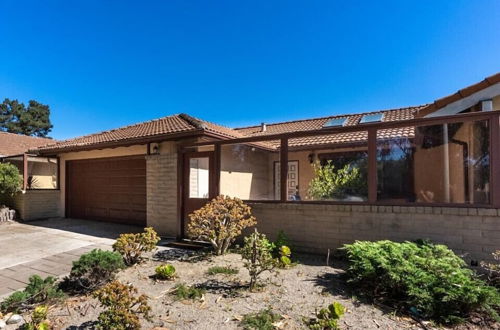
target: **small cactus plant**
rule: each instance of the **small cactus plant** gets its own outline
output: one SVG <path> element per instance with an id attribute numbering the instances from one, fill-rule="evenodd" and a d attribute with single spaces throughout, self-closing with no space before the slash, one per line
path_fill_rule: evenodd
<path id="1" fill-rule="evenodd" d="M 176 270 L 174 266 L 170 264 L 166 264 L 156 267 L 155 272 L 157 278 L 159 279 L 166 280 L 170 280 L 174 278 L 175 276 Z"/>
<path id="2" fill-rule="evenodd" d="M 313 330 L 335 330 L 339 329 L 338 325 L 338 321 L 345 312 L 345 307 L 341 304 L 337 302 L 334 302 L 326 308 L 322 308 L 319 312 L 316 313 L 316 318 L 311 319 L 306 322 L 309 328 Z"/>

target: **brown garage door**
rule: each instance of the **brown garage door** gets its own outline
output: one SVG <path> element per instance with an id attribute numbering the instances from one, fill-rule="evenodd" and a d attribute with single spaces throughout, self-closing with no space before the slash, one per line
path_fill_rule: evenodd
<path id="1" fill-rule="evenodd" d="M 146 225 L 146 163 L 144 157 L 136 158 L 123 157 L 114 158 L 68 161 L 66 169 L 67 180 L 66 203 L 68 217 L 84 219 L 108 221 L 142 225 Z"/>

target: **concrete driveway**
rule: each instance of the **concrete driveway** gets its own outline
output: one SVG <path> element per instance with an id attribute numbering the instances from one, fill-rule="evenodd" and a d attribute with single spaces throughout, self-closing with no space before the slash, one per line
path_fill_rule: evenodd
<path id="1" fill-rule="evenodd" d="M 25 223 L 0 224 L 0 298 L 14 291 L 25 287 L 29 277 L 36 274 L 43 277 L 50 276 L 62 276 L 69 273 L 73 261 L 78 259 L 80 255 L 97 248 L 110 250 L 115 239 L 122 233 L 140 232 L 142 228 L 134 226 L 74 219 L 52 219 Z"/>

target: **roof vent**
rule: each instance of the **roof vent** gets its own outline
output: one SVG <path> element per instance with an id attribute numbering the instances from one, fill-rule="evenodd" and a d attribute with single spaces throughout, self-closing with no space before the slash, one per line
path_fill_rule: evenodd
<path id="1" fill-rule="evenodd" d="M 481 101 L 481 111 L 493 111 L 493 102 L 490 98 L 490 100 L 485 100 Z"/>
<path id="2" fill-rule="evenodd" d="M 267 126 L 263 121 L 261 124 L 261 132 L 265 132 L 267 130 Z"/>

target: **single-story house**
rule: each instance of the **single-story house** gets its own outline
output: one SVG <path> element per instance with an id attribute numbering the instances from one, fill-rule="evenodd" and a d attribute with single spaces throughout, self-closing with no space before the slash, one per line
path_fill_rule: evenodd
<path id="1" fill-rule="evenodd" d="M 153 227 L 163 236 L 184 238 L 188 215 L 218 194 L 238 197 L 248 202 L 257 218 L 259 229 L 272 237 L 280 230 L 285 231 L 299 250 L 323 253 L 355 240 L 375 240 L 382 239 L 405 240 L 426 238 L 443 243 L 474 260 L 489 259 L 491 252 L 500 248 L 500 72 L 477 83 L 429 104 L 402 108 L 275 123 L 263 123 L 252 127 L 229 128 L 184 114 L 180 114 L 33 148 L 29 152 L 57 162 L 57 183 L 50 189 L 28 189 L 27 194 L 42 202 L 29 215 L 24 214 L 25 219 L 52 216 L 129 223 Z"/>

